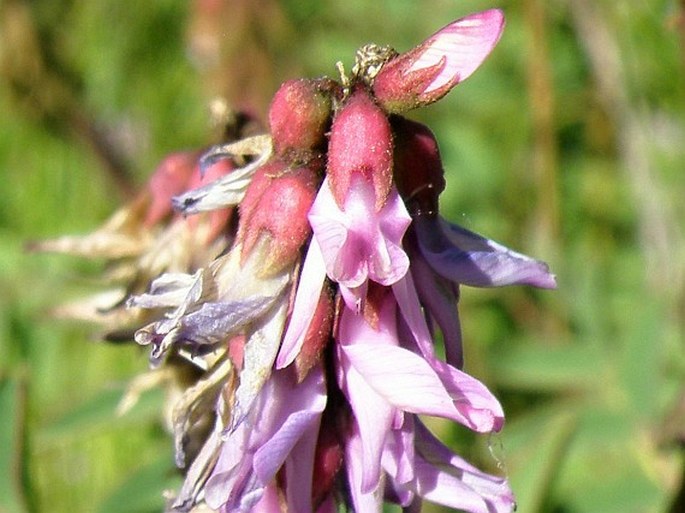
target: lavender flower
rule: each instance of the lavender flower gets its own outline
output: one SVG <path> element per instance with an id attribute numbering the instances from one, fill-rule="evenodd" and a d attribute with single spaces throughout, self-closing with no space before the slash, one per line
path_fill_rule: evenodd
<path id="1" fill-rule="evenodd" d="M 177 462 L 187 472 L 183 487 L 169 503 L 167 511 L 272 512 L 334 512 L 339 501 L 359 512 L 380 512 L 384 501 L 399 503 L 406 511 L 418 511 L 423 499 L 474 513 L 512 512 L 514 499 L 505 477 L 490 476 L 474 468 L 438 441 L 418 416 L 445 417 L 481 434 L 500 431 L 505 418 L 500 404 L 484 384 L 462 371 L 463 355 L 457 305 L 460 285 L 484 287 L 523 284 L 552 289 L 556 284 L 546 265 L 440 218 L 437 199 L 446 184 L 437 142 L 428 127 L 401 117 L 401 112 L 433 102 L 471 75 L 493 49 L 505 24 L 500 10 L 488 10 L 451 23 L 406 54 L 370 45 L 360 51 L 351 78 L 286 81 L 276 94 L 269 111 L 269 133 L 214 148 L 203 159 L 204 166 L 224 164 L 228 172 L 199 187 L 189 187 L 172 168 L 152 180 L 151 205 L 142 223 L 154 224 L 167 215 L 170 203 L 190 220 L 226 207 L 222 224 L 208 220 L 210 239 L 189 241 L 190 253 L 210 240 L 219 240 L 223 250 L 192 265 L 168 265 L 154 269 L 166 273 L 153 279 L 148 265 L 144 289 L 129 286 L 128 305 L 137 313 L 135 341 L 152 347 L 151 358 L 156 373 L 184 361 L 202 370 L 202 376 L 175 404 L 171 422 L 176 440 Z M 433 344 L 440 330 L 447 358 L 438 358 Z M 149 234 L 166 241 L 171 231 Z M 238 223 L 226 224 L 227 215 L 237 215 Z M 211 423 L 209 434 L 196 426 Z"/>

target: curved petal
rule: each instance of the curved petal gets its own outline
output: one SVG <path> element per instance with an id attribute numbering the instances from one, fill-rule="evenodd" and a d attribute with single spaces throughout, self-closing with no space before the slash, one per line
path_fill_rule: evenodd
<path id="1" fill-rule="evenodd" d="M 441 70 L 424 91 L 424 95 L 449 84 L 455 85 L 469 77 L 482 63 L 492 50 L 501 36 L 504 26 L 504 17 L 501 11 L 497 9 L 493 9 L 467 16 L 452 23 L 443 28 L 433 35 L 421 46 L 425 48 L 406 73 L 428 68 L 444 62 Z"/>
<path id="2" fill-rule="evenodd" d="M 438 469 L 458 477 L 463 483 L 480 496 L 487 506 L 486 513 L 507 513 L 512 511 L 515 506 L 513 494 L 505 478 L 488 474 L 475 467 L 454 453 L 434 436 L 423 423 L 417 420 L 415 430 L 416 449 L 424 461 Z M 434 501 L 446 504 L 434 496 Z M 435 494 L 439 496 L 440 492 L 435 489 Z M 424 481 L 423 488 L 428 484 Z"/>
<path id="3" fill-rule="evenodd" d="M 457 306 L 459 291 L 458 286 L 438 276 L 427 263 L 420 254 L 412 254 L 412 276 L 416 285 L 418 294 L 422 304 L 439 326 L 443 339 L 445 351 L 445 361 L 457 368 L 462 368 L 464 364 L 460 318 Z"/>
<path id="4" fill-rule="evenodd" d="M 348 435 L 345 450 L 345 466 L 346 468 L 350 494 L 354 508 L 353 511 L 368 513 L 381 513 L 382 509 L 382 487 L 380 486 L 375 490 L 368 492 L 362 491 L 362 477 L 364 469 L 364 462 L 362 456 L 362 443 L 360 435 L 356 428 L 351 429 Z"/>
<path id="5" fill-rule="evenodd" d="M 289 323 L 284 336 L 276 362 L 276 368 L 281 369 L 292 363 L 301 349 L 322 291 L 326 275 L 324 259 L 317 241 L 313 237 L 304 261 Z"/>
<path id="6" fill-rule="evenodd" d="M 381 458 L 386 436 L 390 430 L 394 414 L 394 410 L 387 400 L 376 392 L 350 363 L 342 346 L 338 346 L 339 385 L 345 394 L 353 411 L 360 437 L 360 455 L 362 462 L 360 481 L 360 489 L 363 494 L 369 493 L 378 488 L 381 476 Z"/>
<path id="7" fill-rule="evenodd" d="M 479 432 L 491 431 L 494 427 L 502 425 L 495 420 L 501 417 L 501 407 L 497 401 L 482 384 L 475 379 L 446 365 L 433 367 L 426 359 L 400 347 L 372 344 L 357 343 L 341 347 L 350 362 L 372 389 L 392 405 L 404 411 L 418 414 L 431 415 L 449 418 Z"/>
<path id="8" fill-rule="evenodd" d="M 493 287 L 517 284 L 525 284 L 543 288 L 556 288 L 555 278 L 545 263 L 516 252 L 498 243 L 469 231 L 462 227 L 447 222 L 442 219 L 431 219 L 423 217 L 416 220 L 416 231 L 421 251 L 427 261 L 438 274 L 451 281 L 477 287 Z"/>

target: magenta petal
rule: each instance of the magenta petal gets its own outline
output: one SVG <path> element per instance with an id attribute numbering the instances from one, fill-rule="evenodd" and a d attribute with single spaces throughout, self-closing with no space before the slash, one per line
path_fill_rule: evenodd
<path id="1" fill-rule="evenodd" d="M 451 281 L 477 287 L 493 287 L 517 284 L 525 284 L 543 288 L 556 288 L 555 276 L 549 272 L 548 266 L 544 263 L 514 251 L 498 243 L 440 219 L 423 218 L 416 219 L 416 231 L 421 251 L 427 261 L 438 274 Z"/>
<path id="2" fill-rule="evenodd" d="M 292 363 L 301 349 L 321 294 L 325 278 L 325 264 L 317 241 L 312 238 L 303 265 L 291 315 L 276 362 L 276 368 L 281 369 Z"/>
<path id="3" fill-rule="evenodd" d="M 360 287 L 369 278 L 383 285 L 390 285 L 406 274 L 409 266 L 409 260 L 401 246 L 402 238 L 411 221 L 403 202 L 395 187 L 391 190 L 383 207 L 376 213 L 373 185 L 358 176 L 350 185 L 343 212 L 339 208 L 325 179 L 310 212 L 309 218 L 315 237 L 320 245 L 328 276 L 342 286 L 352 289 Z"/>
<path id="4" fill-rule="evenodd" d="M 424 43 L 425 49 L 407 72 L 412 72 L 437 65 L 444 61 L 443 68 L 424 91 L 424 95 L 451 83 L 456 84 L 468 78 L 482 63 L 492 50 L 501 36 L 504 26 L 504 16 L 500 10 L 494 9 L 467 16 L 448 25 L 437 32 Z"/>
<path id="5" fill-rule="evenodd" d="M 353 511 L 368 513 L 381 513 L 382 509 L 382 486 L 370 492 L 364 492 L 362 489 L 362 481 L 364 462 L 362 456 L 362 442 L 361 437 L 356 428 L 353 428 L 348 435 L 345 450 L 345 464 L 349 487 L 349 491 L 353 505 Z"/>
<path id="6" fill-rule="evenodd" d="M 460 319 L 457 305 L 459 294 L 458 284 L 451 283 L 436 274 L 425 261 L 421 255 L 412 254 L 412 273 L 421 302 L 439 326 L 443 337 L 445 352 L 445 361 L 456 368 L 462 368 L 464 364 Z"/>
<path id="7" fill-rule="evenodd" d="M 326 395 L 323 374 L 319 367 L 312 369 L 303 383 L 295 384 L 291 374 L 283 370 L 274 373 L 269 384 L 273 392 L 267 395 L 269 403 L 274 401 L 275 405 L 265 410 L 273 413 L 258 424 L 252 436 L 259 436 L 258 447 L 254 454 L 253 469 L 263 484 L 272 479 L 294 446 L 310 428 L 318 423 L 326 402 Z"/>
<path id="8" fill-rule="evenodd" d="M 286 466 L 287 485 L 286 494 L 288 506 L 288 511 L 295 511 L 305 513 L 312 513 L 312 478 L 314 466 L 314 460 L 320 424 L 318 417 L 317 421 L 312 423 L 302 435 L 285 462 Z"/>
<path id="9" fill-rule="evenodd" d="M 340 371 L 341 379 L 339 385 L 346 395 L 354 414 L 361 438 L 360 454 L 363 464 L 361 471 L 360 489 L 362 493 L 370 493 L 379 486 L 381 471 L 381 456 L 387 433 L 389 433 L 394 413 L 392 406 L 372 388 L 368 384 L 366 379 L 349 363 L 345 346 L 338 346 Z"/>
<path id="10" fill-rule="evenodd" d="M 475 467 L 454 453 L 434 436 L 421 422 L 417 420 L 415 433 L 416 449 L 424 461 L 432 466 L 456 477 L 465 485 L 480 496 L 484 504 L 477 509 L 468 511 L 494 513 L 508 513 L 514 510 L 515 502 L 513 494 L 505 478 L 491 475 L 484 472 Z M 448 501 L 452 494 L 445 494 L 434 488 L 433 500 L 442 504 L 451 505 L 440 499 L 442 495 L 446 495 Z M 420 485 L 424 490 L 429 486 L 426 472 L 422 477 L 423 481 Z"/>

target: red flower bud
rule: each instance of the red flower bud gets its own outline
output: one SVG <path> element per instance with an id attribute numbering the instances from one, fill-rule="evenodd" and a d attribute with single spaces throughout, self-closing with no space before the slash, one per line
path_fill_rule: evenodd
<path id="1" fill-rule="evenodd" d="M 438 199 L 446 184 L 437 142 L 431 130 L 425 125 L 397 116 L 391 120 L 395 137 L 394 176 L 397 187 L 404 200 L 407 207 L 411 214 L 438 214 Z"/>
<path id="2" fill-rule="evenodd" d="M 330 287 L 324 286 L 306 335 L 301 349 L 294 361 L 298 383 L 303 381 L 309 372 L 320 360 L 323 350 L 330 339 L 332 331 L 334 315 L 334 304 L 333 295 Z"/>
<path id="3" fill-rule="evenodd" d="M 375 103 L 367 91 L 361 88 L 356 90 L 338 112 L 333 121 L 328 149 L 328 175 L 332 192 L 339 207 L 344 210 L 346 196 L 354 174 L 360 174 L 364 180 L 372 181 L 375 194 L 375 207 L 378 212 L 384 205 L 392 184 L 392 151 L 393 147 L 391 128 L 386 115 Z"/>
<path id="4" fill-rule="evenodd" d="M 277 272 L 290 265 L 300 256 L 300 249 L 310 235 L 311 230 L 307 216 L 315 197 L 319 183 L 318 168 L 316 161 L 309 166 L 291 169 L 283 162 L 277 159 L 271 161 L 257 171 L 247 190 L 239 209 L 241 217 L 237 239 L 242 245 L 242 257 L 243 261 L 261 237 L 269 236 L 269 251 L 266 257 L 264 269 L 268 272 Z"/>
<path id="5" fill-rule="evenodd" d="M 336 425 L 336 420 L 333 413 L 324 414 L 323 421 L 319 433 L 316 450 L 314 458 L 314 464 L 312 486 L 312 504 L 315 511 L 331 492 L 343 463 L 344 452 L 338 431 L 340 427 Z"/>
<path id="6" fill-rule="evenodd" d="M 147 186 L 151 199 L 151 203 L 146 214 L 145 223 L 148 227 L 154 225 L 170 214 L 172 210 L 171 197 L 181 193 L 188 189 L 188 183 L 196 167 L 199 155 L 198 153 L 189 151 L 170 154 L 160 163 L 149 180 Z"/>
<path id="7" fill-rule="evenodd" d="M 329 79 L 318 79 L 314 80 L 301 79 L 284 82 L 273 98 L 269 112 L 269 125 L 272 136 L 275 153 L 288 162 L 305 163 L 310 159 L 313 151 L 323 146 L 325 142 L 325 134 L 329 124 L 332 113 L 332 99 L 335 83 Z"/>
<path id="8" fill-rule="evenodd" d="M 504 18 L 501 10 L 493 9 L 465 17 L 446 26 L 415 48 L 387 62 L 376 76 L 373 85 L 373 93 L 382 107 L 392 113 L 399 113 L 437 101 L 458 84 L 470 76 L 480 65 L 493 49 L 500 37 L 504 26 Z"/>

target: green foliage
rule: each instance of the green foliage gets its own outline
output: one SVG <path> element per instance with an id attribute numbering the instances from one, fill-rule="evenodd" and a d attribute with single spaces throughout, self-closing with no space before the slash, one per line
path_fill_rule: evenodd
<path id="1" fill-rule="evenodd" d="M 449 185 L 440 201 L 446 217 L 550 263 L 558 276 L 559 291 L 462 289 L 461 307 L 468 370 L 497 391 L 508 415 L 501 458 L 518 498 L 521 513 L 668 512 L 682 484 L 685 417 L 676 407 L 685 392 L 684 320 L 685 288 L 685 193 L 683 8 L 675 1 L 631 2 L 526 0 L 502 3 L 508 22 L 501 44 L 478 72 L 439 103 L 411 116 L 430 124 L 441 145 Z M 207 105 L 229 80 L 255 81 L 254 91 L 275 91 L 280 81 L 297 76 L 335 75 L 338 59 L 349 69 L 356 48 L 371 41 L 405 50 L 451 20 L 494 4 L 483 1 L 273 2 L 271 17 L 238 18 L 261 45 L 248 48 L 251 38 L 233 40 L 235 25 L 219 33 L 197 24 L 197 2 L 67 1 L 46 3 L 9 0 L 0 6 L 0 171 L 4 192 L 0 208 L 0 479 L 0 513 L 56 511 L 113 513 L 161 511 L 161 490 L 177 486 L 171 441 L 162 426 L 160 394 L 149 393 L 126 417 L 116 418 L 115 408 L 129 379 L 148 368 L 145 350 L 92 342 L 92 330 L 50 318 L 49 309 L 95 288 L 93 266 L 67 258 L 24 253 L 26 241 L 93 229 L 114 211 L 126 192 L 115 172 L 123 168 L 138 185 L 166 152 L 213 142 Z M 200 35 L 224 38 L 250 58 L 220 54 L 219 72 L 188 50 Z M 97 149 L 103 145 L 121 156 L 119 169 Z M 473 441 L 456 435 L 454 440 L 471 456 Z M 245 87 L 230 100 L 255 102 Z M 493 457 L 482 449 L 480 462 L 493 467 Z"/>

